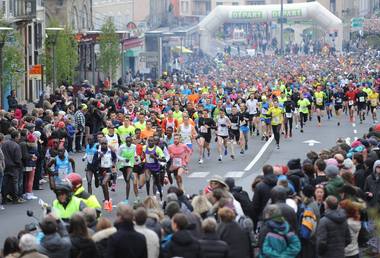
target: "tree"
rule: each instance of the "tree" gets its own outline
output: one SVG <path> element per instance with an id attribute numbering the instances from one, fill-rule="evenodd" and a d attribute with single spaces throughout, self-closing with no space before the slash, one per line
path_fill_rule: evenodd
<path id="1" fill-rule="evenodd" d="M 115 26 L 111 18 L 108 18 L 101 28 L 101 33 L 99 41 L 100 50 L 100 54 L 98 60 L 98 64 L 101 70 L 105 75 L 110 77 L 111 83 L 114 78 L 116 74 L 117 69 L 120 63 L 120 49 L 119 44 L 120 46 L 118 35 L 117 35 Z"/>
<path id="2" fill-rule="evenodd" d="M 19 82 L 22 78 L 25 73 L 24 62 L 24 52 L 19 50 L 24 48 L 19 34 L 14 33 L 10 35 L 9 34 L 7 42 L 4 46 L 3 51 L 3 81 L 4 85 L 10 85 L 14 89 L 19 86 Z"/>
<path id="3" fill-rule="evenodd" d="M 56 41 L 56 51 L 57 83 L 60 84 L 64 83 L 71 84 L 73 83 L 77 75 L 77 67 L 79 62 L 78 49 L 78 44 L 75 38 L 75 34 L 69 26 L 65 26 L 63 31 L 59 32 L 58 33 Z M 52 84 L 53 58 L 52 54 L 53 44 L 53 34 L 47 38 L 45 46 L 46 46 L 45 53 L 44 57 L 42 58 L 45 69 L 46 81 Z M 59 21 L 51 21 L 49 27 L 59 27 Z M 56 87 L 60 85 L 54 85 Z"/>

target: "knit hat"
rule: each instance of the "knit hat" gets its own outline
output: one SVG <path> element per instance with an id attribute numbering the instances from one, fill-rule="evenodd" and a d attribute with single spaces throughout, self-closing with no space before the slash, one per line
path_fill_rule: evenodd
<path id="1" fill-rule="evenodd" d="M 352 160 L 348 158 L 344 160 L 343 163 L 343 168 L 348 169 L 354 168 L 353 167 L 354 165 Z"/>
<path id="2" fill-rule="evenodd" d="M 41 137 L 41 132 L 37 131 L 34 131 L 32 134 L 38 139 Z"/>
<path id="3" fill-rule="evenodd" d="M 301 169 L 301 163 L 300 159 L 292 159 L 288 161 L 287 165 L 290 170 Z"/>
<path id="4" fill-rule="evenodd" d="M 314 196 L 315 189 L 314 186 L 307 184 L 307 186 L 306 184 L 302 190 L 302 193 L 308 198 L 310 198 Z"/>
<path id="5" fill-rule="evenodd" d="M 43 122 L 44 123 L 42 119 L 38 118 L 37 118 L 35 122 L 36 127 L 40 127 L 43 126 Z"/>
<path id="6" fill-rule="evenodd" d="M 325 170 L 325 172 L 327 176 L 327 177 L 331 178 L 335 178 L 339 173 L 339 170 L 337 166 L 333 165 L 328 165 Z"/>
<path id="7" fill-rule="evenodd" d="M 330 165 L 338 166 L 338 161 L 336 159 L 332 158 L 325 160 L 325 162 L 327 166 Z"/>
<path id="8" fill-rule="evenodd" d="M 36 141 L 36 137 L 32 134 L 28 134 L 27 137 L 27 141 L 30 143 L 34 143 Z"/>

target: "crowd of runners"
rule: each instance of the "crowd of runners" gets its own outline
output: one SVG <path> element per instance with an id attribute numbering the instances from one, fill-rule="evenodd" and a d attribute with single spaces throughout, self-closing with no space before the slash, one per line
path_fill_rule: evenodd
<path id="1" fill-rule="evenodd" d="M 86 206 L 105 212 L 111 212 L 113 206 L 110 191 L 125 191 L 124 205 L 139 205 L 146 196 L 155 196 L 159 204 L 164 204 L 164 187 L 175 187 L 178 198 L 185 198 L 183 193 L 189 194 L 184 187 L 185 175 L 190 172 L 189 161 L 195 155 L 200 165 L 212 159 L 222 163 L 237 159 L 249 149 L 261 147 L 249 143 L 257 136 L 263 143 L 273 136 L 277 149 L 280 149 L 280 138 L 296 138 L 311 126 L 323 127 L 326 120 L 336 117 L 337 128 L 354 123 L 376 124 L 380 82 L 379 71 L 380 65 L 376 53 L 368 52 L 360 55 L 323 56 L 315 55 L 241 57 L 219 54 L 215 59 L 201 55 L 190 57 L 182 72 L 164 73 L 160 79 L 135 78 L 127 85 L 106 91 L 85 82 L 79 87 L 61 86 L 49 94 L 44 94 L 32 110 L 19 105 L 14 91 L 8 98 L 9 110 L 0 112 L 0 121 L 2 204 L 19 203 L 38 198 L 33 193 L 46 180 L 58 198 L 51 207 L 64 219 L 70 220 L 72 212 L 81 210 Z M 219 179 L 212 182 L 204 191 L 213 205 L 219 204 L 214 217 L 231 218 L 220 210 L 223 206 L 231 208 L 237 217 L 251 217 L 256 229 L 268 198 L 260 197 L 255 193 L 252 206 L 241 203 L 238 208 L 222 198 L 224 193 L 213 192 L 214 188 L 228 189 L 227 184 Z M 332 168 L 335 179 L 340 170 L 339 163 L 351 158 L 349 148 L 314 159 L 308 157 L 317 175 L 324 170 L 322 162 L 336 165 L 338 173 Z M 87 186 L 83 182 L 73 158 L 73 153 L 82 153 L 82 161 L 86 164 L 85 174 Z M 370 151 L 368 144 L 376 148 L 378 139 L 369 137 L 351 148 L 356 150 L 359 145 Z M 301 197 L 304 190 L 301 177 L 291 184 L 292 193 Z M 336 196 L 328 200 L 331 207 L 342 199 L 336 191 L 324 189 L 324 194 Z M 298 240 L 291 238 L 286 240 L 294 243 L 293 256 L 272 256 L 262 253 L 262 257 L 295 257 L 302 247 L 296 248 Z M 327 174 L 326 179 L 315 184 L 307 183 L 313 187 L 311 198 L 317 191 L 319 183 L 327 182 L 332 178 Z M 72 194 L 82 200 L 77 202 L 68 210 L 67 206 Z M 125 214 L 120 216 L 127 220 L 130 210 L 121 205 L 117 211 Z M 126 185 L 125 190 L 116 184 L 118 175 L 122 175 Z M 93 196 L 93 186 L 102 188 L 103 196 Z M 377 195 L 379 187 L 372 191 L 366 187 L 365 194 Z M 216 144 L 217 153 L 212 153 L 212 144 Z M 181 221 L 177 222 L 178 230 L 182 230 Z M 353 156 L 354 164 L 358 166 L 358 159 Z M 301 172 L 308 176 L 304 165 Z M 275 207 L 271 207 L 273 212 L 278 215 Z M 364 181 L 359 188 L 364 191 Z M 296 231 L 297 226 L 293 226 L 290 231 Z M 265 168 L 264 175 L 271 172 Z M 220 183 L 217 188 L 212 183 Z M 104 257 L 122 257 L 116 255 Z M 131 189 L 134 195 L 131 199 Z"/>

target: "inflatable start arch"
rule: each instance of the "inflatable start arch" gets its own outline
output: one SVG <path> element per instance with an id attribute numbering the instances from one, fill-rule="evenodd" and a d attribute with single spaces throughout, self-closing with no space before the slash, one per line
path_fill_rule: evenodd
<path id="1" fill-rule="evenodd" d="M 207 53 L 210 53 L 210 44 L 211 38 L 219 26 L 227 22 L 254 22 L 277 21 L 280 17 L 280 10 L 281 6 L 279 4 L 275 5 L 252 5 L 230 6 L 218 6 L 199 23 L 198 27 L 200 35 L 200 48 Z M 298 21 L 307 19 L 311 19 L 318 23 L 328 33 L 337 32 L 337 36 L 335 42 L 336 50 L 341 50 L 343 37 L 343 25 L 341 20 L 322 5 L 316 1 L 314 2 L 284 4 L 284 17 L 288 20 Z"/>

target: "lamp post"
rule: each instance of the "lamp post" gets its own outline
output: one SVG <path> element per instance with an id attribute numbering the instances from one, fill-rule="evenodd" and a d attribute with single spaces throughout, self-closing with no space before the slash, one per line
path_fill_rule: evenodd
<path id="1" fill-rule="evenodd" d="M 63 31 L 64 29 L 60 27 L 47 27 L 49 28 L 45 28 L 46 33 L 50 34 L 51 36 L 50 42 L 52 43 L 53 47 L 53 84 L 52 88 L 55 89 L 53 88 L 57 87 L 57 78 L 56 73 L 57 75 L 56 66 L 56 45 L 59 32 Z"/>
<path id="2" fill-rule="evenodd" d="M 124 55 L 124 44 L 125 36 L 129 37 L 128 33 L 130 32 L 126 31 L 117 31 L 115 32 L 119 35 L 121 44 L 121 68 L 121 78 L 122 88 L 124 85 L 125 81 L 124 74 L 125 70 Z"/>
<path id="3" fill-rule="evenodd" d="M 6 42 L 6 40 L 8 33 L 9 32 L 13 30 L 13 28 L 5 27 L 0 27 L 0 89 L 1 107 L 5 106 L 3 105 L 3 99 L 3 77 L 3 48 Z"/>

